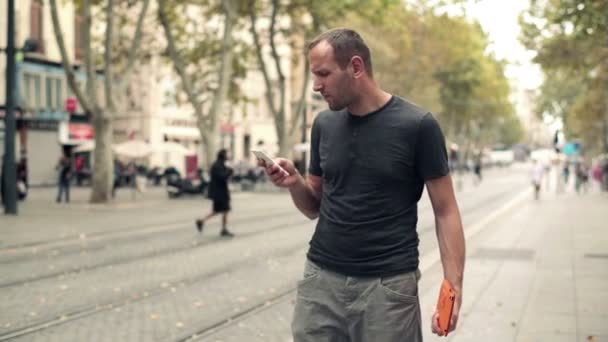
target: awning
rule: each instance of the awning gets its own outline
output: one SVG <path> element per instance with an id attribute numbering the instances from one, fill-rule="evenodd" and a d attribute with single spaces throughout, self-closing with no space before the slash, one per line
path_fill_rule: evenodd
<path id="1" fill-rule="evenodd" d="M 163 135 L 170 139 L 189 140 L 202 140 L 198 129 L 190 127 L 165 127 L 162 131 Z"/>

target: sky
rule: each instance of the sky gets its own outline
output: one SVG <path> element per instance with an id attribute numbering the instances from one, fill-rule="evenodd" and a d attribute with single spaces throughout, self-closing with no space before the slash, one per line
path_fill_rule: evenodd
<path id="1" fill-rule="evenodd" d="M 542 73 L 539 66 L 533 64 L 531 60 L 534 55 L 534 53 L 525 49 L 518 39 L 520 32 L 518 21 L 518 15 L 528 7 L 529 0 L 477 0 L 479 1 L 470 0 L 467 9 L 467 14 L 478 20 L 486 32 L 487 32 L 492 43 L 491 48 L 498 58 L 505 59 L 511 63 L 506 69 L 506 76 L 514 82 L 519 87 L 524 89 L 537 88 L 542 82 Z"/>

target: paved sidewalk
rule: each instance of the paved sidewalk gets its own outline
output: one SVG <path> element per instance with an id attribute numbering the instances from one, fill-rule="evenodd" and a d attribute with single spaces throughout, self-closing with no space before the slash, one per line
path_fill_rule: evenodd
<path id="1" fill-rule="evenodd" d="M 423 271 L 420 290 L 424 337 L 424 341 L 475 342 L 491 341 L 530 342 L 593 342 L 608 341 L 608 226 L 608 196 L 597 193 L 581 196 L 567 194 L 559 196 L 546 194 L 540 201 L 534 201 L 531 195 L 509 211 L 498 217 L 467 241 L 468 256 L 466 268 L 463 306 L 458 330 L 447 338 L 432 335 L 430 331 L 430 318 L 436 302 L 442 271 L 439 263 Z M 266 307 L 224 327 L 219 327 L 214 333 L 193 339 L 197 341 L 220 342 L 255 341 L 292 341 L 289 327 L 293 310 L 294 293 L 275 305 Z"/>
<path id="2" fill-rule="evenodd" d="M 539 201 L 527 200 L 504 217 L 469 241 L 464 290 L 465 302 L 458 331 L 446 340 L 449 341 L 515 341 L 519 342 L 562 341 L 608 341 L 608 253 L 608 195 L 595 193 L 583 195 L 570 194 L 559 196 L 547 194 Z M 432 290 L 422 298 L 423 318 L 429 317 L 436 300 L 436 291 Z M 426 341 L 446 341 L 426 334 Z M 441 272 L 436 268 L 436 274 Z"/>
<path id="3" fill-rule="evenodd" d="M 69 238 L 85 238 L 90 234 L 105 232 L 126 230 L 144 227 L 154 227 L 180 224 L 194 227 L 193 219 L 208 212 L 212 202 L 202 195 L 191 195 L 176 199 L 169 199 L 165 187 L 148 187 L 144 193 L 137 193 L 129 189 L 119 189 L 116 194 L 116 198 L 108 203 L 100 204 L 89 203 L 91 189 L 87 187 L 71 187 L 71 203 L 55 203 L 56 187 L 36 187 L 31 189 L 27 199 L 19 203 L 17 216 L 0 214 L 0 228 L 3 232 L 0 236 L 0 249 L 23 245 L 35 244 Z M 232 195 L 235 217 L 243 214 L 241 209 L 251 197 L 260 197 L 271 203 L 284 201 L 282 193 L 266 191 L 247 192 L 235 191 Z"/>

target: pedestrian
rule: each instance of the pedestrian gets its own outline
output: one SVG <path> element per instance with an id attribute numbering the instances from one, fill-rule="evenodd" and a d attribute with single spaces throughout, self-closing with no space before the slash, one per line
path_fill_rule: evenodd
<path id="1" fill-rule="evenodd" d="M 538 200 L 540 195 L 541 185 L 544 174 L 544 168 L 542 164 L 540 163 L 535 159 L 532 160 L 531 178 L 534 191 L 534 197 L 537 201 Z"/>
<path id="2" fill-rule="evenodd" d="M 116 189 L 121 186 L 122 170 L 122 163 L 118 160 L 115 159 L 113 162 L 113 184 L 111 194 L 112 198 L 116 198 Z"/>
<path id="3" fill-rule="evenodd" d="M 58 170 L 58 192 L 56 200 L 57 203 L 60 203 L 65 194 L 65 202 L 69 204 L 70 198 L 70 187 L 71 167 L 71 163 L 69 157 L 65 154 L 63 154 L 58 163 L 55 170 Z"/>
<path id="4" fill-rule="evenodd" d="M 24 200 L 27 196 L 29 187 L 28 178 L 27 160 L 26 157 L 21 157 L 19 162 L 17 166 L 17 194 L 19 200 Z"/>
<path id="5" fill-rule="evenodd" d="M 75 160 L 74 163 L 76 182 L 77 186 L 81 186 L 85 176 L 85 171 L 84 173 L 85 165 L 85 160 L 83 155 L 79 154 L 75 156 Z"/>
<path id="6" fill-rule="evenodd" d="M 586 193 L 587 191 L 587 186 L 589 170 L 584 161 L 579 161 L 575 166 L 575 177 L 576 175 L 575 181 L 576 179 L 575 186 L 576 192 L 579 193 L 582 191 L 582 193 Z"/>
<path id="7" fill-rule="evenodd" d="M 226 237 L 234 237 L 233 233 L 229 231 L 227 227 L 228 215 L 231 209 L 230 202 L 230 192 L 228 186 L 229 177 L 233 174 L 233 169 L 227 166 L 228 154 L 226 149 L 221 149 L 217 154 L 217 159 L 213 164 L 210 171 L 210 176 L 211 178 L 208 190 L 208 196 L 212 201 L 213 204 L 211 212 L 203 218 L 195 220 L 196 227 L 199 233 L 202 233 L 206 221 L 213 216 L 220 214 L 222 215 L 222 229 L 219 236 Z"/>
<path id="8" fill-rule="evenodd" d="M 369 48 L 357 32 L 349 29 L 333 29 L 318 36 L 308 46 L 309 61 L 314 78 L 313 90 L 320 93 L 330 108 L 318 114 L 313 124 L 311 139 L 309 174 L 305 180 L 290 160 L 279 158 L 265 170 L 275 186 L 288 188 L 296 207 L 309 218 L 318 220 L 308 251 L 303 280 L 298 283 L 292 330 L 295 342 L 316 341 L 373 341 L 377 342 L 422 341 L 420 306 L 418 295 L 419 265 L 418 237 L 416 229 L 417 205 L 426 184 L 435 215 L 440 253 L 445 276 L 457 292 L 449 331 L 456 329 L 462 297 L 465 244 L 461 220 L 449 172 L 445 140 L 437 122 L 429 112 L 404 99 L 383 91 L 374 80 Z M 438 326 L 438 314 L 434 312 L 430 326 L 435 334 L 443 335 Z"/>
<path id="9" fill-rule="evenodd" d="M 598 189 L 601 193 L 602 189 L 603 172 L 602 167 L 601 160 L 598 159 L 593 165 L 591 169 L 591 179 L 593 180 L 594 188 Z"/>
<path id="10" fill-rule="evenodd" d="M 482 156 L 481 152 L 475 155 L 473 165 L 473 169 L 475 176 L 474 180 L 474 184 L 477 185 L 482 181 Z"/>

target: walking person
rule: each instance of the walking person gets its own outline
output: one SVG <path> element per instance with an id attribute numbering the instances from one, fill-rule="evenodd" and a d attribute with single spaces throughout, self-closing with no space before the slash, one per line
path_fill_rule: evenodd
<path id="1" fill-rule="evenodd" d="M 474 156 L 473 169 L 475 177 L 474 180 L 474 185 L 478 185 L 482 180 L 482 153 L 480 152 Z"/>
<path id="2" fill-rule="evenodd" d="M 357 32 L 349 29 L 334 29 L 320 35 L 309 44 L 308 51 L 311 70 L 314 76 L 314 90 L 324 97 L 330 109 L 318 114 L 312 127 L 309 174 L 305 180 L 289 159 L 277 158 L 274 165 L 264 168 L 274 185 L 288 189 L 296 207 L 307 217 L 318 220 L 307 256 L 303 280 L 298 283 L 292 330 L 295 342 L 353 341 L 395 342 L 399 341 L 422 342 L 421 312 L 418 295 L 419 265 L 418 235 L 416 230 L 417 206 L 425 184 L 432 203 L 444 275 L 456 292 L 455 306 L 452 313 L 450 331 L 456 329 L 462 298 L 462 287 L 465 256 L 465 243 L 461 220 L 450 175 L 444 137 L 437 122 L 429 112 L 399 97 L 383 91 L 374 80 L 369 48 Z M 442 336 L 436 311 L 431 318 L 432 332 Z"/>
<path id="3" fill-rule="evenodd" d="M 540 193 L 542 181 L 544 174 L 544 168 L 542 164 L 535 159 L 533 159 L 533 163 L 531 171 L 531 177 L 532 183 L 534 190 L 534 196 L 535 200 L 538 200 L 540 196 Z"/>
<path id="4" fill-rule="evenodd" d="M 228 159 L 227 150 L 222 148 L 217 154 L 217 159 L 213 164 L 210 171 L 210 176 L 211 178 L 208 190 L 208 196 L 213 202 L 212 210 L 208 215 L 195 221 L 196 226 L 199 233 L 202 233 L 206 221 L 213 216 L 220 214 L 222 215 L 222 229 L 219 236 L 226 237 L 232 237 L 235 235 L 227 229 L 228 215 L 231 209 L 230 202 L 230 192 L 228 186 L 229 177 L 233 174 L 233 169 L 227 166 L 226 163 Z"/>
<path id="5" fill-rule="evenodd" d="M 55 170 L 58 170 L 58 191 L 56 201 L 58 203 L 62 202 L 62 198 L 65 198 L 65 202 L 69 204 L 70 198 L 70 187 L 71 167 L 71 163 L 69 157 L 65 154 L 63 154 L 58 163 Z"/>

